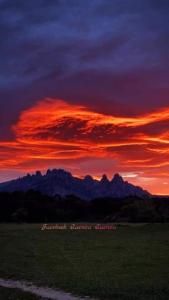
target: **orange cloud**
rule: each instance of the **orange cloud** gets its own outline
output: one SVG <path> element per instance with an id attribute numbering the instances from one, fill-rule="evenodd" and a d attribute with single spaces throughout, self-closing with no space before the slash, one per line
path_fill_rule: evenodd
<path id="1" fill-rule="evenodd" d="M 71 169 L 75 169 L 76 173 L 80 176 L 84 171 L 84 166 L 81 161 L 92 164 L 92 160 L 98 159 L 97 163 L 101 173 L 103 168 L 103 162 L 108 159 L 111 170 L 107 166 L 107 173 L 119 171 L 128 175 L 134 183 L 141 183 L 144 187 L 148 185 L 150 191 L 161 193 L 169 192 L 169 187 L 167 184 L 169 176 L 169 162 L 169 108 L 136 117 L 127 117 L 106 115 L 92 111 L 80 105 L 73 105 L 57 99 L 46 99 L 39 102 L 33 107 L 21 113 L 18 121 L 12 127 L 16 140 L 4 142 L 0 141 L 0 169 L 5 169 L 14 168 L 22 170 L 33 170 L 39 168 L 43 169 L 50 166 L 56 167 L 60 164 Z M 144 178 L 153 178 L 152 171 L 158 173 L 155 178 L 161 182 L 157 192 L 156 181 L 152 180 L 147 180 Z M 95 177 L 99 176 L 98 167 L 93 166 L 92 172 Z M 137 173 L 138 176 L 132 175 Z"/>

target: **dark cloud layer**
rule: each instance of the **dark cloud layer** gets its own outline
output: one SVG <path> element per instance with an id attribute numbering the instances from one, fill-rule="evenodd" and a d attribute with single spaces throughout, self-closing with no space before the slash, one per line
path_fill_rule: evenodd
<path id="1" fill-rule="evenodd" d="M 149 110 L 161 106 L 166 106 L 169 101 L 169 91 L 168 82 L 169 70 L 168 66 L 169 56 L 169 17 L 169 1 L 155 1 L 145 0 L 141 1 L 127 0 L 110 1 L 106 0 L 88 0 L 84 1 L 72 0 L 44 1 L 0 0 L 0 30 L 1 42 L 0 49 L 1 53 L 0 60 L 0 86 L 1 92 L 0 96 L 1 114 L 6 125 L 13 121 L 14 115 L 17 117 L 20 111 L 45 96 L 53 96 L 65 99 L 72 102 L 81 102 L 99 110 L 104 102 L 104 109 L 113 112 L 115 106 L 120 105 L 124 114 L 145 111 L 147 105 Z M 9 105 L 13 112 L 12 117 L 9 111 Z M 115 113 L 119 111 L 116 107 Z"/>

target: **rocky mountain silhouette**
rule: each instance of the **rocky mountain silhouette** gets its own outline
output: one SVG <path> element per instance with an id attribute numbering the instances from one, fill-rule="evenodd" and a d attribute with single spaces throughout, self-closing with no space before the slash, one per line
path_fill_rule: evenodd
<path id="1" fill-rule="evenodd" d="M 113 197 L 120 198 L 130 196 L 136 196 L 144 198 L 150 195 L 147 191 L 143 190 L 142 188 L 129 183 L 122 178 L 119 174 L 115 174 L 111 181 L 107 178 L 106 174 L 102 176 L 101 180 L 97 180 L 93 179 L 90 175 L 85 176 L 83 179 L 72 176 L 72 174 L 62 169 L 55 169 L 51 170 L 47 170 L 46 174 L 42 175 L 40 171 L 38 171 L 32 175 L 28 174 L 24 177 L 9 181 L 8 182 L 0 183 L 0 192 L 3 191 L 11 192 L 16 191 L 26 191 L 31 189 L 39 191 L 44 194 L 52 196 L 59 195 L 63 197 L 71 194 L 79 197 L 85 200 L 89 200 L 98 197 Z"/>

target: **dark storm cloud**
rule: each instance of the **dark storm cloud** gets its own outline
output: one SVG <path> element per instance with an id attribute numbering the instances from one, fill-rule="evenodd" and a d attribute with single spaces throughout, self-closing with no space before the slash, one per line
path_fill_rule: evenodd
<path id="1" fill-rule="evenodd" d="M 161 106 L 166 106 L 169 102 L 169 88 L 168 84 L 169 68 L 169 17 L 169 2 L 164 0 L 160 1 L 145 0 L 141 1 L 127 0 L 89 0 L 82 1 L 74 0 L 47 1 L 43 0 L 30 1 L 16 0 L 0 0 L 0 34 L 1 38 L 0 51 L 0 77 L 1 133 L 1 139 L 9 135 L 8 126 L 16 121 L 21 110 L 29 107 L 38 100 L 47 97 L 63 98 L 71 102 L 84 104 L 100 111 L 109 112 L 117 114 L 133 114 L 154 109 Z"/>

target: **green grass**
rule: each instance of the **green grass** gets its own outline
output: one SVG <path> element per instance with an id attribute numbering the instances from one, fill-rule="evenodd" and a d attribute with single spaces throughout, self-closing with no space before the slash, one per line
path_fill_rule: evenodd
<path id="1" fill-rule="evenodd" d="M 81 295 L 88 295 L 102 299 L 141 300 L 169 300 L 169 273 L 168 269 L 169 263 L 169 224 L 151 224 L 140 226 L 119 226 L 115 232 L 77 231 L 40 231 L 40 225 L 0 225 L 0 241 L 2 246 L 0 248 L 0 277 L 5 278 L 20 279 L 29 280 L 37 284 L 51 286 L 75 293 Z"/>
<path id="2" fill-rule="evenodd" d="M 0 287 L 0 299 L 5 300 L 44 300 L 44 298 L 39 297 L 32 295 L 33 294 L 23 292 L 16 289 L 12 289 L 4 288 Z"/>

